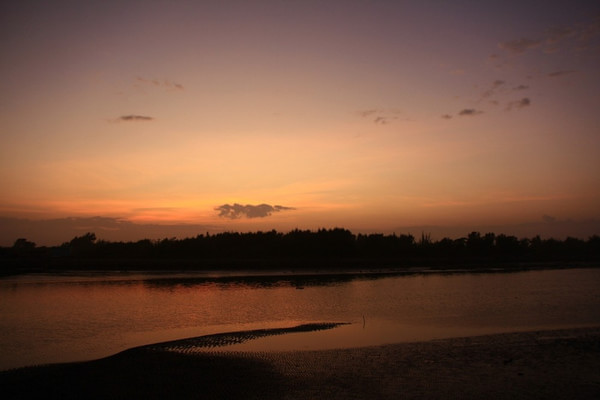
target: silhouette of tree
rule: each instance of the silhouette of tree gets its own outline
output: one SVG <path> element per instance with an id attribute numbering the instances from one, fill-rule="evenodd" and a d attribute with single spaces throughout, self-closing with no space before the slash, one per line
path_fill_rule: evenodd
<path id="1" fill-rule="evenodd" d="M 27 239 L 23 238 L 18 238 L 13 245 L 13 249 L 18 250 L 24 250 L 26 251 L 34 249 L 36 247 L 36 243 L 28 241 Z"/>
<path id="2" fill-rule="evenodd" d="M 72 255 L 77 256 L 87 256 L 91 255 L 94 249 L 94 243 L 96 240 L 96 234 L 88 232 L 85 235 L 73 238 L 68 244 Z"/>
<path id="3" fill-rule="evenodd" d="M 274 230 L 263 232 L 226 232 L 210 235 L 201 234 L 191 238 L 178 239 L 174 237 L 157 240 L 146 239 L 135 242 L 110 242 L 97 239 L 95 234 L 89 232 L 57 247 L 37 248 L 34 242 L 19 237 L 10 248 L 0 248 L 0 258 L 20 257 L 29 259 L 52 259 L 55 265 L 64 259 L 65 266 L 90 265 L 90 261 L 70 263 L 68 259 L 80 260 L 91 259 L 105 260 L 106 265 L 122 265 L 108 260 L 124 261 L 129 259 L 131 265 L 148 266 L 159 260 L 181 266 L 180 261 L 192 262 L 196 265 L 243 265 L 251 262 L 255 265 L 274 265 L 281 266 L 290 261 L 298 265 L 341 265 L 352 263 L 406 266 L 428 263 L 440 265 L 484 265 L 481 263 L 509 262 L 588 261 L 600 262 L 600 236 L 594 235 L 586 241 L 571 237 L 561 241 L 554 239 L 542 239 L 538 236 L 521 239 L 511 235 L 488 233 L 482 236 L 479 232 L 472 232 L 465 237 L 457 239 L 444 238 L 438 241 L 432 240 L 429 234 L 422 233 L 418 243 L 411 234 L 385 235 L 380 233 L 355 235 L 350 231 L 342 228 L 322 229 L 315 231 L 295 229 L 285 234 Z M 342 260 L 342 264 L 331 264 L 330 260 Z M 20 262 L 13 265 L 26 265 Z"/>

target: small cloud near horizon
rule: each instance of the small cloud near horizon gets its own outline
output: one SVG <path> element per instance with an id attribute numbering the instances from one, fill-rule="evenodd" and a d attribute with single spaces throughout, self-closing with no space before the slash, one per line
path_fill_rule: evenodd
<path id="1" fill-rule="evenodd" d="M 153 121 L 155 118 L 149 116 L 135 115 L 123 115 L 125 116 L 121 116 L 116 120 L 120 121 L 129 122 L 136 122 Z"/>
<path id="2" fill-rule="evenodd" d="M 295 208 L 278 205 L 273 206 L 268 204 L 251 205 L 249 204 L 244 205 L 235 203 L 233 205 L 225 204 L 215 207 L 215 211 L 218 211 L 218 216 L 222 218 L 233 219 L 239 219 L 243 217 L 251 219 L 252 218 L 263 218 L 273 215 L 271 213 L 291 210 L 295 210 Z"/>

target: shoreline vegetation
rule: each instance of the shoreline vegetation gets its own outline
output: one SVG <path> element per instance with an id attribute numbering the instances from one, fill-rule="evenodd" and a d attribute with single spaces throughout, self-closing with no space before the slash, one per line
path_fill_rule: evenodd
<path id="1" fill-rule="evenodd" d="M 509 333 L 355 348 L 309 351 L 253 352 L 181 351 L 187 340 L 162 343 L 130 349 L 109 357 L 92 361 L 27 367 L 0 372 L 0 385 L 4 399 L 62 398 L 129 398 L 133 399 L 174 398 L 198 398 L 297 399 L 326 397 L 332 399 L 362 398 L 366 399 L 425 398 L 503 399 L 514 398 L 592 399 L 600 397 L 600 327 Z M 226 344 L 247 336 L 250 341 L 258 331 L 228 333 L 188 339 L 192 346 L 209 346 L 213 339 Z M 290 328 L 290 331 L 331 328 L 330 324 Z M 262 331 L 258 335 L 284 334 L 288 331 L 284 328 L 276 332 Z"/>
<path id="2" fill-rule="evenodd" d="M 0 247 L 0 275 L 71 270 L 143 271 L 162 270 L 166 271 L 195 270 L 279 270 L 283 269 L 311 271 L 327 270 L 331 271 L 346 270 L 403 269 L 413 267 L 432 267 L 444 269 L 460 268 L 478 270 L 498 267 L 508 269 L 547 268 L 577 266 L 596 267 L 600 265 L 600 236 L 595 235 L 585 240 L 569 237 L 564 240 L 534 238 L 519 238 L 502 234 L 472 232 L 464 237 L 456 239 L 445 238 L 434 242 L 426 233 L 418 239 L 411 235 L 355 234 L 342 228 L 313 231 L 297 229 L 284 234 L 276 231 L 243 233 L 229 232 L 214 234 L 200 234 L 193 238 L 152 240 L 146 239 L 133 242 L 113 242 L 97 239 L 96 235 L 90 232 L 57 246 L 38 246 L 25 238 L 18 238 L 12 247 Z"/>

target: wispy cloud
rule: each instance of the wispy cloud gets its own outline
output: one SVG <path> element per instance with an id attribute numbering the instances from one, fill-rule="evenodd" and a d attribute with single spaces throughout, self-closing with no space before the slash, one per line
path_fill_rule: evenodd
<path id="1" fill-rule="evenodd" d="M 523 84 L 519 85 L 513 88 L 513 90 L 517 91 L 524 90 L 528 89 L 530 87 L 526 85 L 521 85 Z"/>
<path id="2" fill-rule="evenodd" d="M 116 120 L 120 121 L 129 122 L 138 122 L 153 121 L 155 118 L 149 116 L 137 115 L 123 115 L 125 116 L 121 116 Z"/>
<path id="3" fill-rule="evenodd" d="M 157 87 L 161 87 L 166 89 L 175 90 L 185 90 L 182 84 L 177 83 L 164 79 L 146 79 L 141 77 L 137 77 L 136 82 L 143 85 L 151 85 Z"/>
<path id="4" fill-rule="evenodd" d="M 362 117 L 365 118 L 366 118 L 378 112 L 377 111 L 376 109 L 369 109 L 367 110 L 361 110 L 357 111 L 357 114 Z"/>
<path id="5" fill-rule="evenodd" d="M 463 109 L 457 114 L 460 116 L 475 116 L 483 113 L 483 111 L 474 109 Z"/>
<path id="6" fill-rule="evenodd" d="M 574 73 L 575 72 L 577 72 L 574 70 L 559 70 L 561 71 L 557 71 L 550 73 L 547 74 L 548 77 L 558 77 Z"/>
<path id="7" fill-rule="evenodd" d="M 520 54 L 530 49 L 536 48 L 540 46 L 543 42 L 543 40 L 535 39 L 523 38 L 518 39 L 500 43 L 498 47 L 513 54 Z"/>
<path id="8" fill-rule="evenodd" d="M 385 125 L 389 123 L 390 122 L 390 118 L 382 116 L 379 116 L 375 118 L 374 121 L 375 124 Z"/>
<path id="9" fill-rule="evenodd" d="M 360 110 L 356 112 L 360 117 L 365 118 L 372 119 L 373 123 L 380 125 L 386 125 L 390 123 L 394 120 L 399 119 L 399 115 L 402 113 L 399 109 L 391 108 L 389 109 L 372 109 Z"/>
<path id="10" fill-rule="evenodd" d="M 236 203 L 232 204 L 234 205 L 226 204 L 215 207 L 215 211 L 217 211 L 219 217 L 230 219 L 238 219 L 243 217 L 248 218 L 263 218 L 272 215 L 272 213 L 291 210 L 295 208 L 278 205 L 273 206 L 268 204 L 251 205 L 249 204 L 243 205 Z"/>
<path id="11" fill-rule="evenodd" d="M 483 92 L 481 94 L 480 100 L 486 99 L 491 97 L 495 94 L 496 94 L 497 90 L 506 83 L 504 80 L 497 79 L 492 83 L 490 87 Z"/>
<path id="12" fill-rule="evenodd" d="M 544 32 L 539 34 L 539 38 L 533 39 L 523 37 L 523 38 L 499 43 L 498 47 L 506 52 L 510 55 L 518 55 L 534 49 L 539 49 L 546 54 L 553 54 L 560 51 L 569 50 L 578 52 L 587 51 L 592 51 L 596 52 L 598 48 L 598 44 L 596 40 L 600 37 L 600 18 L 596 17 L 592 22 L 574 24 L 567 26 L 559 26 L 551 27 Z M 499 56 L 493 55 L 490 59 L 496 60 Z"/>
<path id="13" fill-rule="evenodd" d="M 513 108 L 518 109 L 520 109 L 531 105 L 531 100 L 528 98 L 522 98 L 522 99 L 514 101 L 509 102 L 506 107 L 506 110 L 509 111 L 513 109 Z"/>
<path id="14" fill-rule="evenodd" d="M 446 114 L 445 114 L 440 117 L 443 119 L 452 119 L 452 115 Z"/>

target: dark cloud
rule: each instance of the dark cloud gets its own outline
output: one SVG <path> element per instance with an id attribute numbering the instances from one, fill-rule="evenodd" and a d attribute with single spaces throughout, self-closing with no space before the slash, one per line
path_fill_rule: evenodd
<path id="1" fill-rule="evenodd" d="M 514 54 L 518 54 L 523 53 L 528 50 L 539 47 L 543 42 L 542 40 L 523 38 L 510 41 L 501 43 L 499 45 L 500 48 Z"/>
<path id="2" fill-rule="evenodd" d="M 147 85 L 151 85 L 157 87 L 162 87 L 166 89 L 179 90 L 184 90 L 184 89 L 183 85 L 178 83 L 172 82 L 168 80 L 162 79 L 164 80 L 156 79 L 147 79 L 139 77 L 138 76 L 137 81 L 140 84 Z"/>
<path id="3" fill-rule="evenodd" d="M 230 219 L 238 219 L 243 217 L 250 218 L 262 218 L 270 216 L 272 213 L 277 212 L 290 210 L 294 210 L 294 208 L 277 205 L 272 206 L 268 204 L 250 205 L 243 205 L 236 203 L 232 204 L 234 205 L 226 204 L 214 208 L 218 212 L 219 217 Z"/>
<path id="4" fill-rule="evenodd" d="M 525 85 L 519 85 L 515 87 L 512 89 L 516 91 L 522 90 L 525 90 L 529 88 L 529 86 Z"/>
<path id="5" fill-rule="evenodd" d="M 557 71 L 547 74 L 548 77 L 558 77 L 574 73 L 575 72 L 577 71 L 573 70 L 559 70 L 561 71 Z"/>
<path id="6" fill-rule="evenodd" d="M 507 105 L 506 110 L 510 110 L 514 108 L 518 109 L 526 107 L 532 104 L 529 98 L 522 98 L 522 99 L 514 101 L 509 102 Z"/>
<path id="7" fill-rule="evenodd" d="M 543 215 L 542 218 L 543 221 L 547 223 L 554 223 L 556 220 L 556 218 L 548 215 Z"/>
<path id="8" fill-rule="evenodd" d="M 118 118 L 119 121 L 134 122 L 149 121 L 153 121 L 154 119 L 155 118 L 149 116 L 135 115 L 126 115 Z"/>
<path id="9" fill-rule="evenodd" d="M 452 116 L 448 114 L 445 114 L 441 116 L 441 118 L 446 119 L 452 119 Z"/>
<path id="10" fill-rule="evenodd" d="M 460 116 L 473 116 L 478 115 L 483 113 L 484 112 L 480 110 L 470 109 L 463 109 L 457 114 Z"/>

